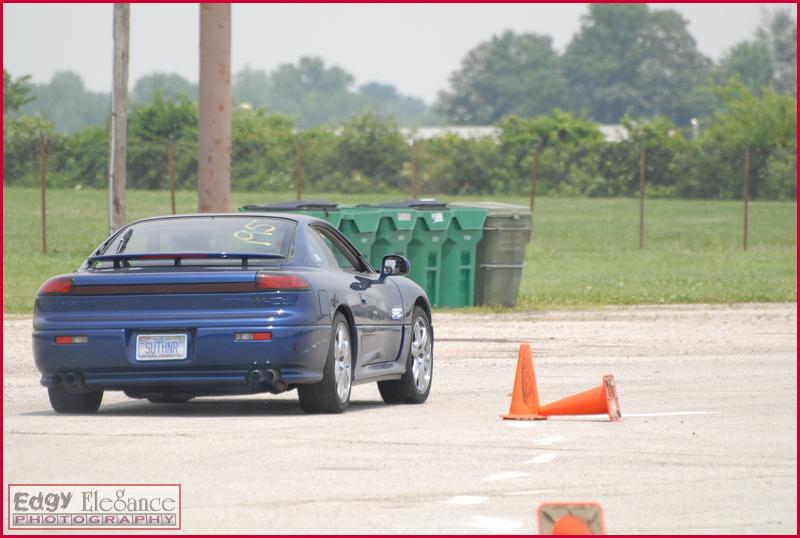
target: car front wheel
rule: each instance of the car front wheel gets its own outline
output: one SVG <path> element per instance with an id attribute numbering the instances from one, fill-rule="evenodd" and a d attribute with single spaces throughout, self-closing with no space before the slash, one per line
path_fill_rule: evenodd
<path id="1" fill-rule="evenodd" d="M 349 405 L 352 379 L 352 349 L 350 328 L 346 318 L 341 312 L 337 312 L 334 318 L 332 326 L 333 330 L 327 359 L 324 368 L 322 381 L 315 384 L 298 386 L 299 403 L 306 413 L 343 413 Z"/>
<path id="2" fill-rule="evenodd" d="M 432 382 L 433 364 L 433 335 L 429 318 L 426 312 L 420 307 L 415 307 L 412 319 L 411 343 L 404 376 L 399 380 L 378 382 L 378 388 L 384 402 L 391 404 L 402 403 L 413 403 L 417 404 L 425 402 L 430 392 Z"/>

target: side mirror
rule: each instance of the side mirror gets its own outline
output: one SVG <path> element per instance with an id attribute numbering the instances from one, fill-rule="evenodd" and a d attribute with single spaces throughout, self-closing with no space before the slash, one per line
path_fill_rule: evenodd
<path id="1" fill-rule="evenodd" d="M 388 255 L 383 258 L 382 263 L 381 277 L 384 278 L 391 275 L 398 276 L 406 275 L 410 270 L 410 263 L 408 259 L 400 255 Z"/>

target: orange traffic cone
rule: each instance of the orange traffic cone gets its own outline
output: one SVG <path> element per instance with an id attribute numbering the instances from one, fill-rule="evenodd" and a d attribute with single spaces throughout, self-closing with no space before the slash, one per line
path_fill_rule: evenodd
<path id="1" fill-rule="evenodd" d="M 611 421 L 620 420 L 621 414 L 613 375 L 604 375 L 601 386 L 573 395 L 540 407 L 539 411 L 541 415 L 547 416 L 560 415 L 575 415 L 608 414 Z"/>
<path id="2" fill-rule="evenodd" d="M 532 359 L 531 349 L 529 343 L 522 343 L 519 350 L 517 367 L 510 409 L 507 415 L 503 415 L 502 419 L 521 420 L 543 420 L 547 418 L 539 413 L 539 399 Z"/>
<path id="3" fill-rule="evenodd" d="M 548 535 L 575 535 L 606 534 L 603 511 L 599 504 L 592 502 L 562 502 L 558 503 L 542 503 L 537 510 L 539 534 Z"/>

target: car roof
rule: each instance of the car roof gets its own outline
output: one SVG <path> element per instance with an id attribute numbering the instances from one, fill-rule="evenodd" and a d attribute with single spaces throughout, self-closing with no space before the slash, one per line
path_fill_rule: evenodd
<path id="1" fill-rule="evenodd" d="M 323 219 L 298 213 L 282 212 L 251 212 L 208 213 L 196 213 L 158 216 L 149 217 L 130 222 L 126 226 L 150 221 L 205 217 L 232 217 L 255 218 L 274 218 L 292 221 L 299 223 L 322 222 L 327 222 Z"/>

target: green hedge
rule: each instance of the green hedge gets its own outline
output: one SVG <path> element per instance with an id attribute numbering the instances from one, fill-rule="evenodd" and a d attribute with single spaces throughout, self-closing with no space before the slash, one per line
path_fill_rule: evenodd
<path id="1" fill-rule="evenodd" d="M 465 140 L 452 134 L 415 143 L 420 193 L 473 194 L 520 194 L 529 192 L 533 157 L 538 148 L 540 164 L 538 188 L 542 194 L 602 196 L 632 195 L 638 192 L 640 148 L 644 148 L 649 196 L 728 199 L 741 197 L 745 148 L 751 148 L 751 196 L 766 199 L 794 199 L 796 184 L 796 99 L 768 92 L 758 99 L 736 83 L 717 90 L 725 107 L 713 117 L 700 119 L 703 127 L 698 138 L 661 117 L 643 121 L 623 120 L 626 138 L 619 142 L 605 142 L 597 124 L 555 109 L 549 116 L 525 119 L 510 116 L 497 123 L 499 136 Z M 264 110 L 235 109 L 232 121 L 232 188 L 242 190 L 289 190 L 294 188 L 298 151 L 302 153 L 304 190 L 354 193 L 412 189 L 412 148 L 393 120 L 370 114 L 355 116 L 336 129 L 316 128 L 298 132 L 290 118 Z M 106 187 L 108 168 L 108 129 L 95 126 L 71 135 L 58 134 L 41 118 L 23 116 L 4 120 L 3 184 L 30 186 L 39 184 L 39 140 L 47 137 L 49 185 L 65 187 Z M 129 117 L 128 184 L 131 188 L 167 189 L 168 145 L 174 145 L 177 187 L 193 188 L 197 179 L 197 104 L 184 99 L 165 99 L 156 94 L 151 103 L 133 108 Z"/>

